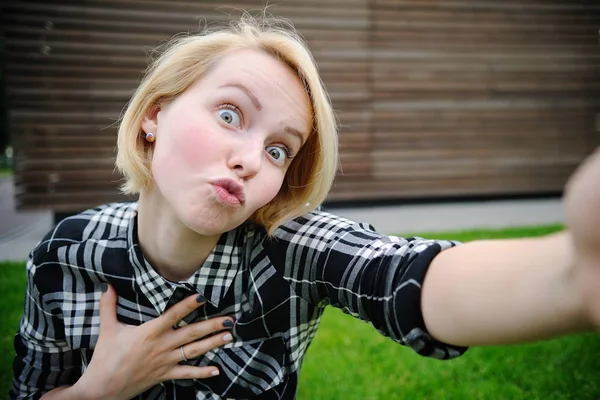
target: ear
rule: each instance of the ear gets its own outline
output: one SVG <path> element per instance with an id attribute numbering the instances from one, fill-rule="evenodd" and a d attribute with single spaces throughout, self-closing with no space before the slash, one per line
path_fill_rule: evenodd
<path id="1" fill-rule="evenodd" d="M 157 130 L 158 126 L 158 114 L 160 111 L 160 107 L 157 105 L 153 105 L 155 106 L 150 107 L 144 116 L 141 125 L 142 130 L 146 133 L 152 132 L 156 135 Z"/>

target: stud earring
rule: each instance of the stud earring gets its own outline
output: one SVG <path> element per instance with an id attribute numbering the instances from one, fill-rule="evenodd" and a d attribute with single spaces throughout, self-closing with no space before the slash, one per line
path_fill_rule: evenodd
<path id="1" fill-rule="evenodd" d="M 145 136 L 146 141 L 151 143 L 155 141 L 155 135 L 151 132 L 147 132 Z"/>

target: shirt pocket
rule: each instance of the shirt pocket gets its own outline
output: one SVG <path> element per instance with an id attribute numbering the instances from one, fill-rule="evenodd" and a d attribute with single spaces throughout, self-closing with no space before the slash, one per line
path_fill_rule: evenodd
<path id="1" fill-rule="evenodd" d="M 219 376 L 202 381 L 195 381 L 200 385 L 198 389 L 202 390 L 202 387 L 209 386 L 212 392 L 222 397 L 239 399 L 254 398 L 284 383 L 287 378 L 287 348 L 282 338 L 277 337 L 249 342 L 234 343 L 228 347 L 221 347 L 205 354 L 200 364 L 217 366 L 220 372 Z"/>

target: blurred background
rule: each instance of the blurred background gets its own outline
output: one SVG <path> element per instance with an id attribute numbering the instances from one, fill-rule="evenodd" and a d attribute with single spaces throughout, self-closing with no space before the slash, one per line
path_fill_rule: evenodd
<path id="1" fill-rule="evenodd" d="M 291 19 L 310 45 L 341 122 L 341 169 L 328 200 L 329 204 L 361 204 L 470 198 L 496 198 L 557 195 L 578 163 L 597 146 L 600 105 L 600 4 L 596 1 L 528 1 L 306 0 L 281 0 L 267 10 L 274 15 Z M 76 0 L 70 1 L 9 1 L 2 5 L 2 80 L 1 167 L 14 170 L 16 205 L 21 210 L 43 209 L 66 214 L 121 198 L 117 189 L 120 177 L 113 171 L 117 121 L 148 63 L 150 51 L 180 32 L 197 32 L 206 26 L 240 16 L 239 9 L 262 11 L 265 1 L 233 1 Z"/>

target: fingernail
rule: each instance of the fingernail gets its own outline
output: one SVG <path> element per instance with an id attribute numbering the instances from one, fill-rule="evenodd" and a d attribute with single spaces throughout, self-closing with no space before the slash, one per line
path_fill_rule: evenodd
<path id="1" fill-rule="evenodd" d="M 224 326 L 222 327 L 229 328 L 233 327 L 233 321 L 228 319 L 229 320 L 225 320 L 222 325 Z"/>
<path id="2" fill-rule="evenodd" d="M 199 294 L 196 299 L 197 303 L 202 303 L 206 301 L 206 299 L 203 295 Z"/>
<path id="3" fill-rule="evenodd" d="M 226 342 L 230 342 L 233 338 L 231 334 L 227 333 L 228 334 L 224 335 L 222 339 Z"/>
<path id="4" fill-rule="evenodd" d="M 100 286 L 102 292 L 105 293 L 108 289 L 108 285 L 105 283 L 101 283 Z"/>
<path id="5" fill-rule="evenodd" d="M 211 372 L 211 375 L 214 376 L 218 376 L 220 374 L 219 370 L 215 370 Z"/>

